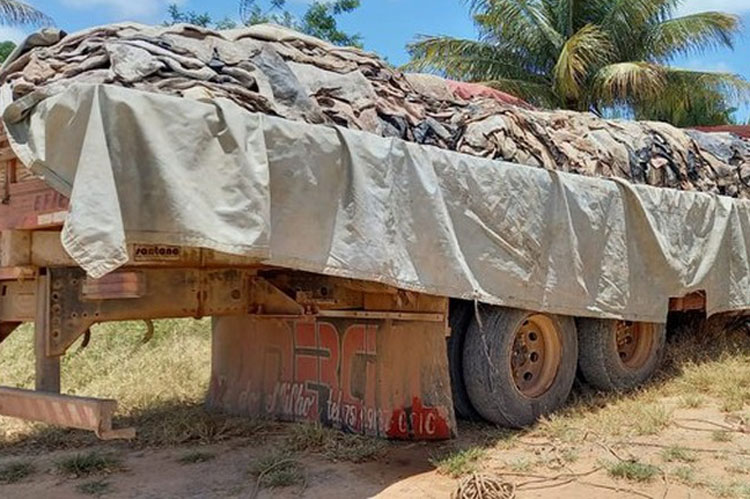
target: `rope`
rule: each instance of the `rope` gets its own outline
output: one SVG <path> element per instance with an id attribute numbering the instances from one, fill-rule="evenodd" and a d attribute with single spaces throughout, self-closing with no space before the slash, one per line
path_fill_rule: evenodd
<path id="1" fill-rule="evenodd" d="M 502 480 L 500 477 L 483 474 L 474 473 L 463 478 L 459 483 L 457 488 L 452 495 L 452 499 L 515 499 L 516 495 L 516 488 L 513 483 Z"/>

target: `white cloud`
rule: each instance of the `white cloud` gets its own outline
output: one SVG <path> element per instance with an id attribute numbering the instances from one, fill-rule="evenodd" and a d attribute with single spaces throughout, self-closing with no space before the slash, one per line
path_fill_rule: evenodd
<path id="1" fill-rule="evenodd" d="M 171 3 L 183 3 L 182 0 L 174 1 L 176 0 L 61 0 L 63 4 L 76 9 L 92 9 L 99 8 L 106 9 L 118 16 L 136 20 L 148 20 L 158 15 Z"/>
<path id="2" fill-rule="evenodd" d="M 707 2 L 704 0 L 686 0 L 678 9 L 678 15 L 683 15 L 710 10 L 711 11 L 719 11 L 737 14 L 741 14 L 750 12 L 750 1 L 746 0 L 714 0 Z"/>

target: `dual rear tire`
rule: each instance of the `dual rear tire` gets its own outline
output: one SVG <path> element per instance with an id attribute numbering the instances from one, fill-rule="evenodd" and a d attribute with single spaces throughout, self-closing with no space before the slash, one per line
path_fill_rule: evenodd
<path id="1" fill-rule="evenodd" d="M 464 348 L 463 368 L 464 378 L 469 397 L 475 409 L 484 419 L 499 425 L 516 428 L 530 425 L 540 417 L 559 408 L 568 396 L 575 378 L 578 348 L 574 322 L 572 318 L 497 307 L 484 307 L 480 312 L 480 320 L 474 320 L 467 331 Z"/>
<path id="2" fill-rule="evenodd" d="M 453 330 L 449 346 L 452 385 L 457 414 L 466 419 L 482 418 L 499 425 L 516 428 L 527 426 L 561 407 L 569 395 L 578 370 L 588 383 L 600 390 L 629 390 L 645 382 L 658 368 L 664 348 L 666 328 L 662 325 L 591 319 L 581 319 L 509 308 L 481 305 L 476 313 L 472 306 L 469 320 L 464 306 L 462 321 L 450 320 Z"/>
<path id="3" fill-rule="evenodd" d="M 666 325 L 613 320 L 577 319 L 577 323 L 580 351 L 579 367 L 582 376 L 590 386 L 603 391 L 627 391 L 639 386 L 649 380 L 659 367 L 664 351 L 666 339 Z"/>

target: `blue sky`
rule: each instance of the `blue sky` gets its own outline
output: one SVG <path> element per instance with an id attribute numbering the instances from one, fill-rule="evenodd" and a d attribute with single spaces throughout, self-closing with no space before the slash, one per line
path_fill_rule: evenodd
<path id="1" fill-rule="evenodd" d="M 365 47 L 387 57 L 391 63 L 398 65 L 407 61 L 405 45 L 419 34 L 444 34 L 471 38 L 475 32 L 467 11 L 461 0 L 362 0 L 362 8 L 341 18 L 341 24 L 347 31 L 360 33 L 363 37 Z M 162 22 L 166 17 L 166 6 L 175 0 L 25 0 L 53 17 L 59 27 L 71 31 L 98 24 L 126 20 L 134 20 L 151 23 Z M 750 0 L 685 0 L 681 13 L 688 13 L 707 9 L 727 11 L 741 15 L 744 25 L 743 36 L 738 40 L 736 51 L 716 50 L 706 54 L 691 56 L 675 61 L 675 65 L 692 69 L 727 71 L 738 73 L 750 79 Z M 202 12 L 207 11 L 219 19 L 225 16 L 236 17 L 238 0 L 177 0 L 182 7 Z M 0 27 L 0 38 L 18 39 L 24 35 L 21 29 Z M 288 0 L 293 9 L 303 10 L 305 0 Z M 747 106 L 742 113 L 745 120 L 750 114 Z"/>

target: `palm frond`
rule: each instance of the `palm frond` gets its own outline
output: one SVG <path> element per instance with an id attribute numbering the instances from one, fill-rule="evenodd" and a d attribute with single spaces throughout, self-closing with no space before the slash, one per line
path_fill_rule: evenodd
<path id="1" fill-rule="evenodd" d="M 577 31 L 576 22 L 579 16 L 577 16 L 582 0 L 541 0 L 541 7 L 546 18 L 550 20 L 555 29 L 563 38 L 567 38 Z"/>
<path id="2" fill-rule="evenodd" d="M 688 93 L 690 88 L 702 87 L 721 94 L 735 104 L 750 104 L 750 82 L 738 74 L 722 72 L 698 71 L 673 67 L 669 67 L 666 72 L 666 76 L 668 81 L 668 85 L 682 85 Z"/>
<path id="3" fill-rule="evenodd" d="M 550 71 L 554 67 L 557 51 L 549 42 L 542 32 L 536 28 L 519 12 L 519 18 L 498 24 L 496 17 L 498 13 L 479 14 L 474 17 L 479 31 L 479 41 L 496 46 L 512 47 L 514 53 L 523 54 L 526 67 L 542 68 L 546 71 Z"/>
<path id="4" fill-rule="evenodd" d="M 525 45 L 529 48 L 544 49 L 544 47 L 533 47 L 529 45 L 528 40 L 543 40 L 550 49 L 558 50 L 564 43 L 564 37 L 556 31 L 553 22 L 547 15 L 539 1 L 531 0 L 494 0 L 489 3 L 489 9 L 474 17 L 481 26 L 491 26 L 496 30 L 498 38 L 506 40 L 526 40 Z"/>
<path id="5" fill-rule="evenodd" d="M 534 80 L 539 78 L 528 65 L 524 55 L 513 51 L 510 47 L 499 45 L 492 45 L 477 41 L 447 37 L 424 37 L 408 45 L 407 49 L 412 57 L 411 61 L 405 65 L 404 69 L 411 71 L 432 71 L 452 78 L 471 81 L 488 80 L 499 78 L 508 78 Z"/>
<path id="6" fill-rule="evenodd" d="M 733 48 L 733 39 L 739 32 L 741 27 L 739 18 L 735 15 L 718 12 L 704 12 L 671 19 L 653 25 L 649 30 L 647 37 L 647 49 L 657 61 L 669 59 L 676 55 L 687 55 L 713 48 L 720 47 Z"/>
<path id="7" fill-rule="evenodd" d="M 750 101 L 750 83 L 735 74 L 693 71 L 676 68 L 665 68 L 666 85 L 656 98 L 633 103 L 633 108 L 636 119 L 665 121 L 682 127 L 725 124 L 731 121 L 731 116 L 737 106 Z"/>
<path id="8" fill-rule="evenodd" d="M 685 0 L 590 0 L 594 3 L 598 4 L 601 17 L 601 22 L 602 26 L 609 26 L 617 24 L 635 27 L 639 26 L 648 21 L 655 21 L 667 19 L 673 16 L 675 9 Z"/>
<path id="9" fill-rule="evenodd" d="M 642 62 L 626 62 L 611 64 L 600 69 L 594 79 L 593 90 L 595 99 L 606 105 L 630 104 L 635 101 L 644 101 L 655 97 L 666 86 L 666 68 L 659 65 L 641 61 Z"/>
<path id="10" fill-rule="evenodd" d="M 505 92 L 520 98 L 534 105 L 549 108 L 554 108 L 560 105 L 560 99 L 553 91 L 549 82 L 537 82 L 508 78 L 498 78 L 493 80 L 483 81 L 477 82 L 488 87 Z"/>
<path id="11" fill-rule="evenodd" d="M 616 41 L 619 52 L 624 61 L 630 58 L 637 60 L 646 57 L 643 48 L 643 35 L 650 26 L 670 17 L 676 6 L 684 0 L 591 0 L 593 10 L 597 17 L 596 23 L 609 33 L 612 40 Z"/>
<path id="12" fill-rule="evenodd" d="M 471 13 L 474 14 L 482 12 L 489 10 L 494 2 L 494 0 L 462 0 L 462 2 L 468 6 Z"/>
<path id="13" fill-rule="evenodd" d="M 17 0 L 0 0 L 0 24 L 13 25 L 52 25 L 53 22 L 51 18 L 37 9 L 24 2 Z"/>
<path id="14" fill-rule="evenodd" d="M 607 34 L 597 26 L 589 24 L 579 30 L 569 38 L 563 47 L 554 70 L 554 83 L 558 94 L 566 100 L 579 100 L 586 91 L 585 85 L 590 75 L 594 73 L 597 67 L 603 66 L 612 61 L 613 46 Z"/>

